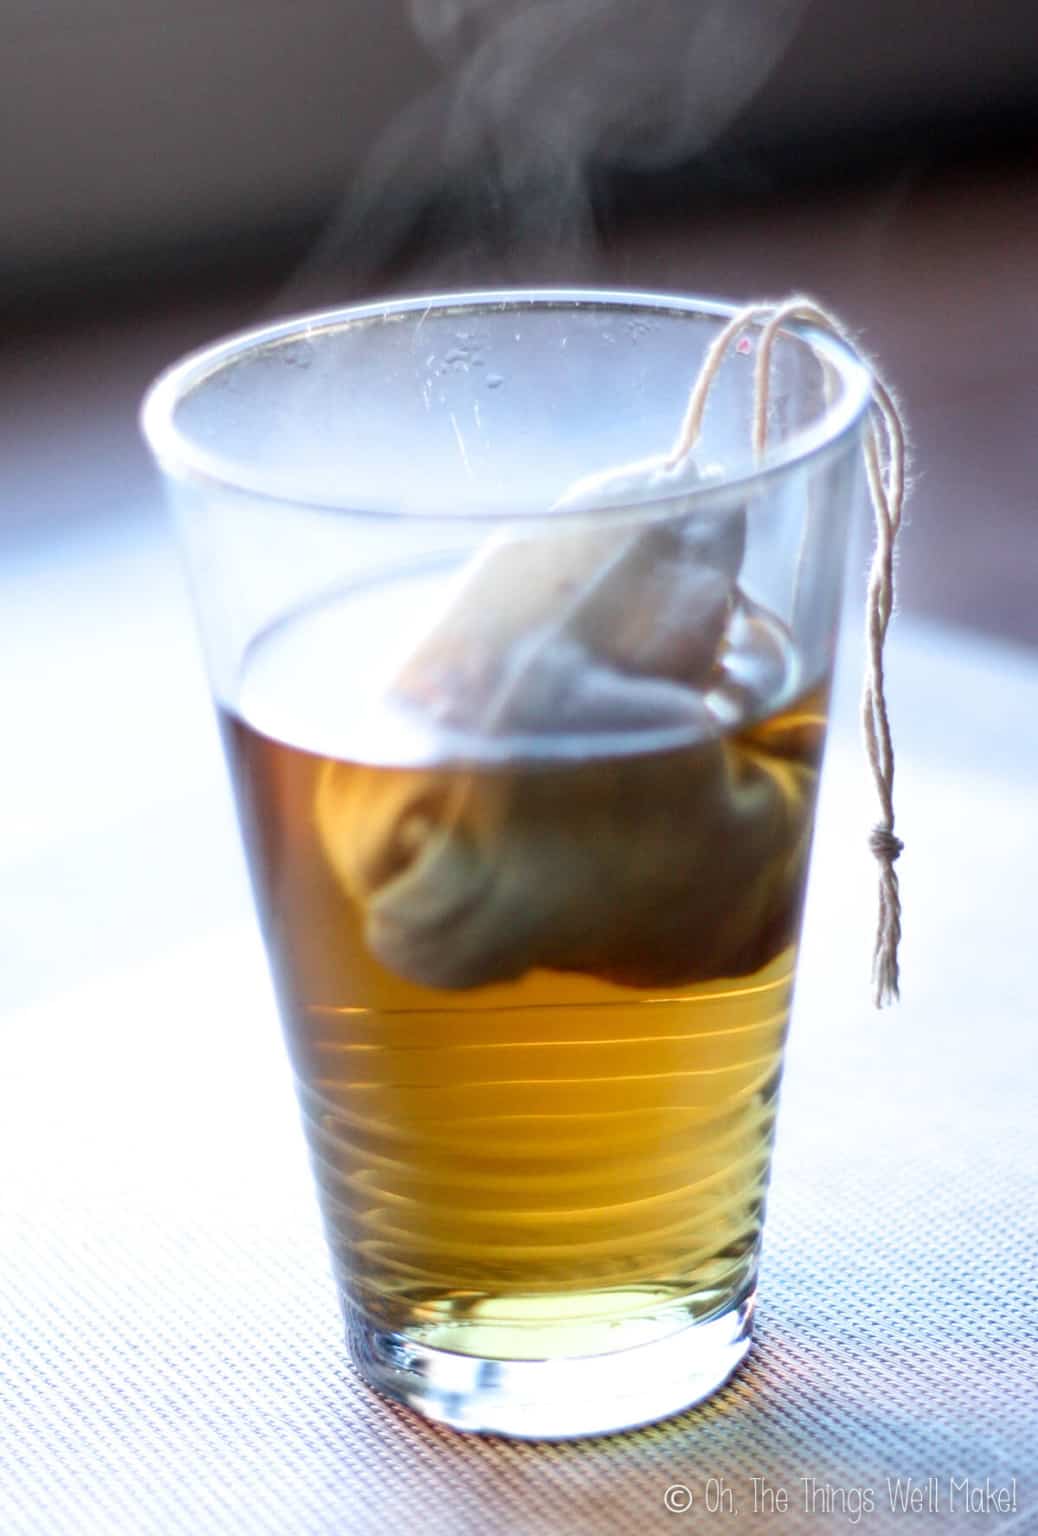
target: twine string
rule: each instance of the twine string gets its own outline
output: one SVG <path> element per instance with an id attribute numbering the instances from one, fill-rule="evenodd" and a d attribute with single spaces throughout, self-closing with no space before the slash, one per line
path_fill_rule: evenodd
<path id="1" fill-rule="evenodd" d="M 866 672 L 860 705 L 865 748 L 879 800 L 880 816 L 869 835 L 869 846 L 879 866 L 879 899 L 872 972 L 875 1004 L 880 1008 L 899 996 L 899 948 L 902 929 L 899 884 L 895 866 L 904 846 L 895 832 L 894 789 L 895 756 L 885 694 L 884 647 L 894 603 L 894 548 L 903 517 L 906 447 L 904 423 L 892 393 L 872 369 L 872 399 L 863 445 L 866 475 L 875 521 L 875 545 L 868 580 L 866 602 Z M 775 342 L 783 326 L 791 322 L 807 323 L 832 335 L 857 353 L 853 338 L 833 314 L 809 298 L 797 296 L 775 303 L 757 303 L 740 310 L 723 326 L 709 346 L 691 390 L 681 425 L 667 463 L 672 467 L 684 459 L 698 441 L 712 388 L 732 345 L 752 325 L 760 326 L 753 381 L 752 445 L 756 461 L 763 460 L 767 446 L 771 368 Z"/>

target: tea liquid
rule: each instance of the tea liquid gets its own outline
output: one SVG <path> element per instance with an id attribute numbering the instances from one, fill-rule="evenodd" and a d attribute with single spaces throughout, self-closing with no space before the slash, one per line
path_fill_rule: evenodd
<path id="1" fill-rule="evenodd" d="M 381 1325 L 460 1352 L 507 1359 L 593 1353 L 661 1337 L 746 1295 L 754 1284 L 827 692 L 824 681 L 805 688 L 790 654 L 754 669 L 753 647 L 734 660 L 715 704 L 713 737 L 647 731 L 504 741 L 447 736 L 385 708 L 385 688 L 434 598 L 419 577 L 335 595 L 281 622 L 255 642 L 222 720 L 249 857 L 340 1291 Z M 471 986 L 435 986 L 386 964 L 371 948 L 371 914 L 342 875 L 343 841 L 367 836 L 379 807 L 392 803 L 445 804 L 460 784 L 468 806 L 489 794 L 508 809 L 533 804 L 569 829 L 542 868 L 552 871 L 563 856 L 592 857 L 587 885 L 600 916 L 610 899 L 608 840 L 638 855 L 640 826 L 653 823 L 668 868 L 656 857 L 645 901 L 618 894 L 616 963 L 568 964 L 564 946 L 552 962 Z M 702 782 L 709 755 L 723 751 L 727 776 L 750 772 L 790 786 L 787 842 L 767 858 L 789 866 L 782 920 L 709 901 L 712 883 L 725 890 L 726 850 L 695 835 L 696 798 L 661 804 L 660 785 Z M 705 926 L 749 924 L 756 937 L 728 949 L 741 957 L 731 974 L 701 974 Z M 680 970 L 683 907 L 692 900 L 686 976 Z M 337 807 L 348 803 L 355 821 L 338 825 Z M 579 914 L 559 914 L 580 935 Z"/>

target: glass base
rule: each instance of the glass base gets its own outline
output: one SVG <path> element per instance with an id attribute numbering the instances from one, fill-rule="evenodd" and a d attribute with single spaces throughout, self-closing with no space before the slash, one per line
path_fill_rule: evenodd
<path id="1" fill-rule="evenodd" d="M 651 1423 L 677 1413 L 705 1399 L 724 1384 L 744 1358 L 750 1346 L 755 1289 L 706 1320 L 689 1320 L 685 1326 L 633 1347 L 602 1353 L 538 1359 L 489 1358 L 448 1350 L 379 1326 L 348 1302 L 345 1308 L 349 1350 L 361 1375 L 372 1387 L 428 1418 L 460 1430 L 519 1438 L 558 1440 L 613 1433 Z"/>

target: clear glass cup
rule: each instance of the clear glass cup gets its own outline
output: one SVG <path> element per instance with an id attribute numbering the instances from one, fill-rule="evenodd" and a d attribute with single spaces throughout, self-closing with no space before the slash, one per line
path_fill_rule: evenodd
<path id="1" fill-rule="evenodd" d="M 750 453 L 754 335 L 720 370 L 693 463 L 664 468 L 704 351 L 732 309 L 695 299 L 622 293 L 517 291 L 408 300 L 308 316 L 242 334 L 179 362 L 148 393 L 142 423 L 177 510 L 352 1355 L 370 1384 L 432 1418 L 465 1429 L 547 1439 L 614 1431 L 676 1413 L 723 1384 L 749 1347 L 767 1182 L 837 624 L 848 520 L 861 494 L 860 433 L 871 385 L 862 363 L 831 337 L 790 326 L 774 351 L 769 450 L 759 466 Z"/>

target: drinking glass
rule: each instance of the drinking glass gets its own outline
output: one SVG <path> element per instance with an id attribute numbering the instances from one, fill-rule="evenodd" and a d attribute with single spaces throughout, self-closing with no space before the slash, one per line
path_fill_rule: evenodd
<path id="1" fill-rule="evenodd" d="M 371 1386 L 456 1428 L 546 1439 L 609 1432 L 661 1418 L 704 1398 L 728 1378 L 749 1347 L 767 1184 L 837 626 L 848 521 L 862 493 L 860 435 L 871 387 L 863 364 L 833 337 L 790 324 L 774 348 L 767 454 L 756 463 L 751 450 L 755 329 L 720 368 L 694 454 L 669 462 L 692 380 L 732 307 L 697 299 L 631 293 L 519 290 L 369 304 L 266 325 L 194 354 L 164 373 L 146 397 L 142 425 L 177 512 L 352 1357 Z"/>

